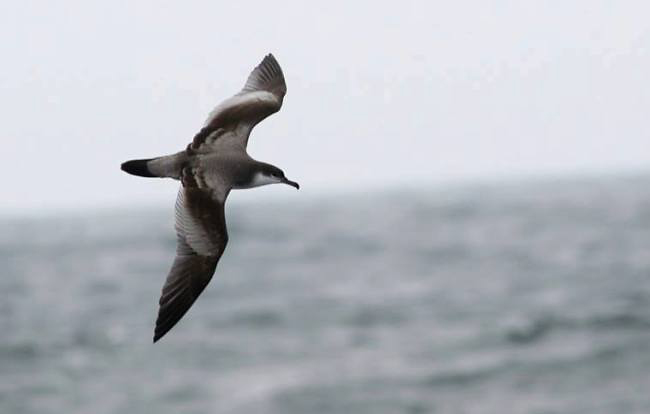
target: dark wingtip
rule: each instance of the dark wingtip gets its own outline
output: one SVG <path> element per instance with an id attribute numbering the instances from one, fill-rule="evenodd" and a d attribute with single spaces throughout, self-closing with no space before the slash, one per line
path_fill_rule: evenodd
<path id="1" fill-rule="evenodd" d="M 121 169 L 126 172 L 133 175 L 144 177 L 157 177 L 151 173 L 147 167 L 147 163 L 153 159 L 141 159 L 139 160 L 132 160 L 125 162 L 121 164 Z"/>
<path id="2" fill-rule="evenodd" d="M 153 342 L 154 343 L 158 342 L 162 337 L 166 335 L 166 333 L 172 328 L 170 327 L 166 329 L 161 329 L 161 327 L 157 324 L 154 331 Z"/>
<path id="3" fill-rule="evenodd" d="M 170 324 L 166 324 L 165 326 L 160 325 L 157 320 L 157 322 L 154 333 L 153 342 L 154 343 L 158 342 L 161 338 L 165 336 L 178 321 L 179 320 L 177 320 Z"/>

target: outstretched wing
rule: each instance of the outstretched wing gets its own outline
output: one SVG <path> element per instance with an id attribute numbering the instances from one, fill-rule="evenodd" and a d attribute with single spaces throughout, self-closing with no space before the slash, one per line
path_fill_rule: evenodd
<path id="1" fill-rule="evenodd" d="M 238 143 L 246 147 L 250 133 L 254 126 L 270 115 L 280 110 L 284 96 L 287 90 L 283 74 L 279 64 L 272 54 L 268 54 L 263 60 L 250 74 L 243 89 L 237 94 L 218 105 L 210 114 L 203 128 L 195 136 L 189 148 L 199 152 L 210 151 L 219 138 L 225 135 L 234 136 Z"/>
<path id="2" fill-rule="evenodd" d="M 165 282 L 159 302 L 160 306 L 153 341 L 157 341 L 169 331 L 184 315 L 202 292 L 212 278 L 218 262 L 226 246 L 228 237 L 225 221 L 223 200 L 219 201 L 209 191 L 183 184 L 179 192 L 176 204 L 176 215 L 177 251 L 175 260 Z"/>

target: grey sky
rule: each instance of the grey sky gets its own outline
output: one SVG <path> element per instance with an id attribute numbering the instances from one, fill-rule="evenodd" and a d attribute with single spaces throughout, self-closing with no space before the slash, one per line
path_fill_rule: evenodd
<path id="1" fill-rule="evenodd" d="M 650 97 L 650 3 L 599 1 L 353 2 L 319 4 L 304 2 L 129 2 L 5 2 L 0 8 L 0 92 L 3 193 L 0 210 L 123 205 L 174 199 L 176 183 L 130 177 L 118 170 L 125 159 L 156 156 L 180 150 L 189 142 L 215 104 L 239 90 L 250 70 L 269 52 L 273 52 L 283 67 L 289 87 L 283 110 L 255 128 L 248 150 L 255 158 L 277 164 L 309 194 L 335 187 L 427 182 L 527 174 L 600 172 L 645 169 L 650 161 L 649 101 Z M 268 188 L 258 194 L 287 193 L 291 188 Z"/>

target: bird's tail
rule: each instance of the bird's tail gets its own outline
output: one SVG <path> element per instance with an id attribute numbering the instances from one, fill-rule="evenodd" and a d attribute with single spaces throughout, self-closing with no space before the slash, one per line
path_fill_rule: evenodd
<path id="1" fill-rule="evenodd" d="M 146 159 L 140 159 L 127 161 L 121 164 L 121 169 L 130 174 L 143 177 L 167 177 L 176 179 L 180 179 L 181 171 L 183 166 L 187 160 L 187 154 L 183 151 L 176 154 L 154 158 Z"/>
<path id="2" fill-rule="evenodd" d="M 151 172 L 148 167 L 148 163 L 155 159 L 140 159 L 134 160 L 127 161 L 121 164 L 121 169 L 126 172 L 133 175 L 144 177 L 156 177 L 156 175 Z"/>

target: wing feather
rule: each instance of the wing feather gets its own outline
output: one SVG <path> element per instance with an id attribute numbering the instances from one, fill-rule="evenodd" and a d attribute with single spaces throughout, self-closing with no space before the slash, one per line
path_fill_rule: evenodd
<path id="1" fill-rule="evenodd" d="M 237 142 L 245 148 L 251 131 L 261 121 L 272 114 L 280 110 L 287 89 L 283 73 L 279 64 L 272 54 L 268 54 L 263 60 L 250 74 L 242 90 L 237 94 L 218 105 L 209 115 L 204 126 L 195 136 L 190 146 L 191 150 L 200 152 L 213 150 L 220 136 L 224 135 L 229 132 L 234 132 Z"/>
<path id="2" fill-rule="evenodd" d="M 162 337 L 182 318 L 205 288 L 212 278 L 219 260 L 225 249 L 228 237 L 226 228 L 223 202 L 215 200 L 208 191 L 194 187 L 184 186 L 179 190 L 176 206 L 177 253 L 162 290 L 159 302 L 160 306 L 154 334 L 154 343 Z"/>
<path id="3" fill-rule="evenodd" d="M 272 54 L 268 54 L 263 60 L 250 74 L 240 94 L 242 94 L 253 91 L 268 91 L 280 97 L 285 95 L 287 90 L 282 70 L 279 64 Z"/>

